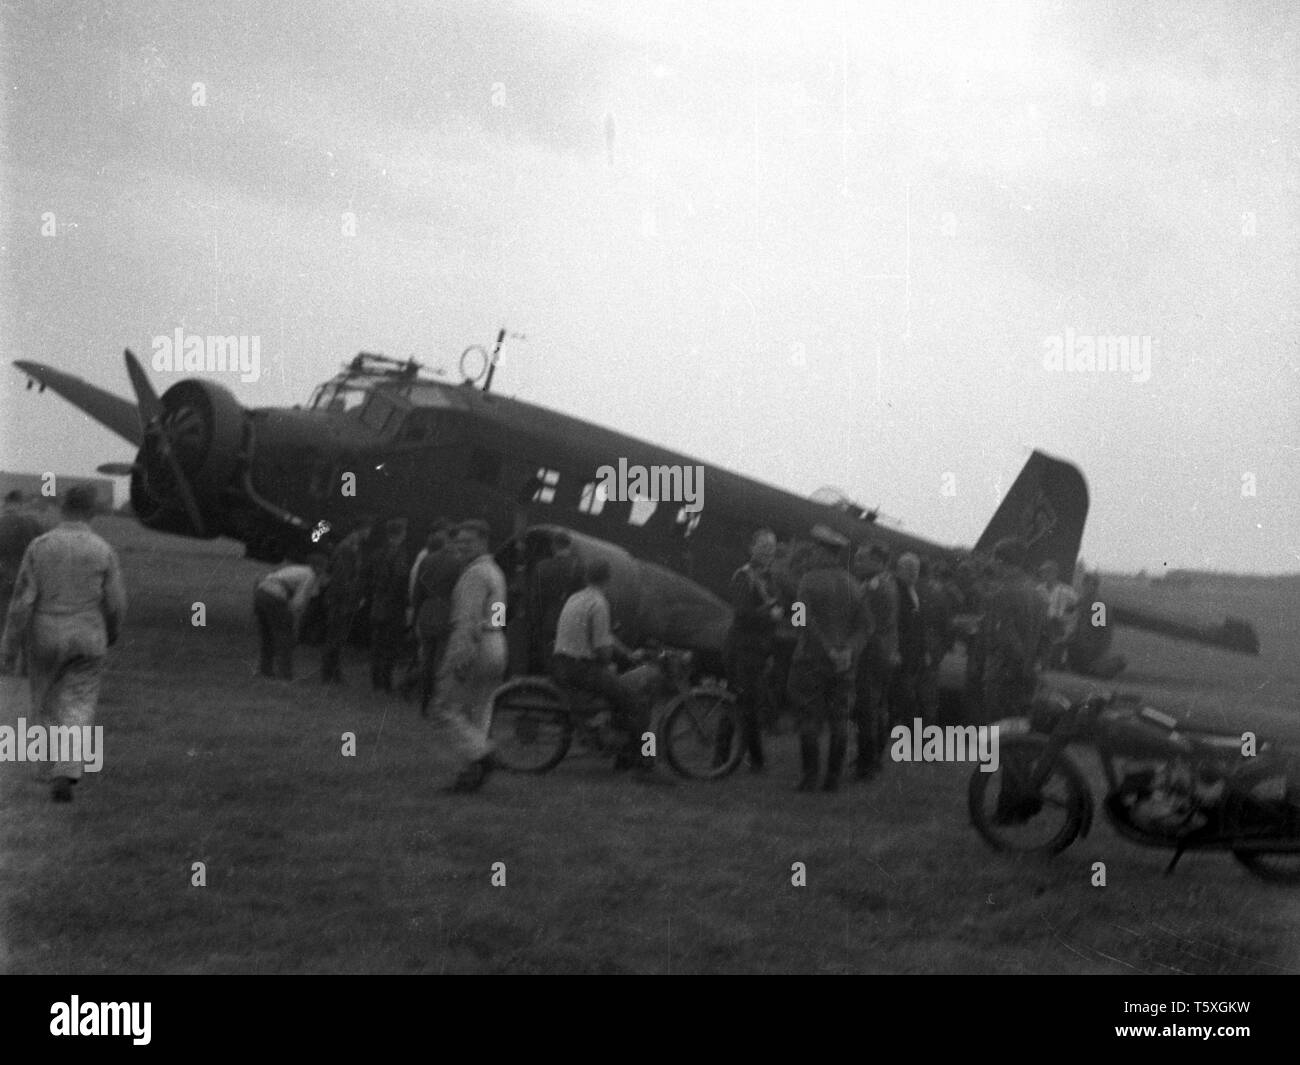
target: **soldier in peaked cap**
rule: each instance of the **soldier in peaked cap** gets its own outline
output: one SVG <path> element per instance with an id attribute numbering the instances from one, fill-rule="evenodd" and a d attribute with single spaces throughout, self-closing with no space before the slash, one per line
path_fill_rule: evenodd
<path id="1" fill-rule="evenodd" d="M 819 736 L 824 722 L 829 730 L 829 748 L 823 791 L 837 791 L 847 749 L 850 706 L 853 697 L 856 660 L 862 646 L 866 615 L 863 599 L 853 579 L 840 561 L 841 551 L 848 546 L 847 538 L 820 524 L 812 530 L 813 552 L 799 584 L 792 620 L 803 625 L 790 670 L 788 692 L 800 718 L 801 777 L 797 791 L 815 790 L 820 768 Z"/>

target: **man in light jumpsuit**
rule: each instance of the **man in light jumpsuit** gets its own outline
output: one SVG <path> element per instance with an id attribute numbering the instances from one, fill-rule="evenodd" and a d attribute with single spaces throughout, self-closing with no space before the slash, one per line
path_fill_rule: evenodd
<path id="1" fill-rule="evenodd" d="M 433 713 L 435 719 L 444 730 L 463 767 L 450 790 L 454 792 L 473 792 L 483 785 L 491 769 L 491 745 L 488 737 L 490 694 L 502 682 L 507 662 L 505 630 L 506 577 L 489 552 L 489 528 L 485 521 L 471 520 L 458 526 L 453 542 L 461 559 L 467 564 L 452 592 L 451 632 L 439 671 Z"/>
<path id="2" fill-rule="evenodd" d="M 83 485 L 70 488 L 62 504 L 63 520 L 55 529 L 34 539 L 23 555 L 0 646 L 0 673 L 12 674 L 24 642 L 28 649 L 32 707 L 45 727 L 93 727 L 99 688 L 108 648 L 116 643 L 127 606 L 118 558 L 112 548 L 88 527 L 95 510 L 94 490 Z M 50 774 L 52 799 L 58 803 L 72 800 L 72 787 L 83 775 L 82 761 L 54 762 Z"/>

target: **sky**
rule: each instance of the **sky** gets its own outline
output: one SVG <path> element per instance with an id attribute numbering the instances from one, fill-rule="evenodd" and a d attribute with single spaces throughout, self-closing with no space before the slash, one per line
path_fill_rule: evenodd
<path id="1" fill-rule="evenodd" d="M 909 532 L 949 544 L 972 544 L 1034 447 L 1079 464 L 1092 496 L 1082 555 L 1109 570 L 1197 568 L 1259 573 L 1300 571 L 1300 218 L 1300 8 L 1290 2 L 718 3 L 223 2 L 7 3 L 0 13 L 0 330 L 5 358 L 41 361 L 129 397 L 122 348 L 147 356 L 159 335 L 258 336 L 262 363 L 257 380 L 222 379 L 246 407 L 297 404 L 359 349 L 419 359 L 456 377 L 461 351 L 511 329 L 495 390 L 598 422 L 802 494 L 833 484 Z M 0 369 L 0 469 L 81 474 L 131 458 L 131 447 L 13 369 Z M 1122 336 L 1130 362 L 1088 370 L 1083 349 Z M 153 373 L 159 392 L 184 374 Z"/>

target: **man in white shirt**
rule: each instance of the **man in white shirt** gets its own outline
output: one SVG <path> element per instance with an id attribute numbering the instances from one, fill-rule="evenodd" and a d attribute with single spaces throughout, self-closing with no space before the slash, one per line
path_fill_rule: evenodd
<path id="1" fill-rule="evenodd" d="M 432 716 L 445 731 L 463 767 L 449 790 L 455 792 L 473 792 L 482 786 L 492 767 L 489 729 L 490 695 L 503 679 L 507 661 L 505 630 L 506 578 L 489 551 L 489 525 L 479 519 L 461 523 L 452 541 L 460 558 L 467 563 L 452 592 L 451 631 L 439 670 Z"/>
<path id="2" fill-rule="evenodd" d="M 292 680 L 292 652 L 304 612 L 309 602 L 322 588 L 321 577 L 329 560 L 323 553 L 315 552 L 307 556 L 306 564 L 289 564 L 268 574 L 256 586 L 254 597 L 254 612 L 259 628 L 260 652 L 258 671 L 262 676 L 271 677 L 276 675 L 285 680 Z"/>
<path id="3" fill-rule="evenodd" d="M 615 656 L 630 660 L 632 653 L 612 633 L 606 589 L 611 578 L 611 569 L 607 560 L 596 558 L 586 566 L 586 586 L 569 597 L 559 615 L 551 666 L 552 676 L 563 686 L 600 695 L 608 701 L 620 726 L 629 736 L 628 746 L 616 761 L 616 768 L 637 768 L 637 779 L 663 784 L 668 780 L 653 776 L 654 758 L 639 757 L 637 752 L 644 734 L 650 727 L 650 708 L 636 695 L 624 688 L 612 666 Z"/>
<path id="4" fill-rule="evenodd" d="M 1065 649 L 1073 638 L 1077 622 L 1078 594 L 1072 586 L 1059 580 L 1059 571 L 1056 562 L 1049 560 L 1042 563 L 1038 570 L 1040 580 L 1037 589 L 1047 608 L 1047 621 L 1043 635 L 1042 662 L 1045 668 L 1054 669 L 1064 668 Z"/>

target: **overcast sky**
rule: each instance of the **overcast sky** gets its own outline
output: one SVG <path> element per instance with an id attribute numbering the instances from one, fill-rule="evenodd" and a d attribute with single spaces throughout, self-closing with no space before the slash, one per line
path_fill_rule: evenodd
<path id="1" fill-rule="evenodd" d="M 1282 3 L 605 3 L 37 3 L 3 8 L 2 355 L 46 362 L 129 396 L 120 351 L 175 332 L 260 336 L 262 378 L 226 381 L 246 406 L 294 404 L 361 348 L 454 367 L 467 344 L 489 344 L 502 323 L 528 336 L 508 347 L 497 390 L 616 427 L 803 494 L 829 483 L 942 543 L 972 543 L 1033 447 L 1079 463 L 1092 491 L 1083 555 L 1108 569 L 1300 570 L 1299 8 Z M 131 447 L 7 368 L 0 372 L 0 467 L 78 473 L 131 457 Z M 1150 353 L 1149 374 L 1048 369 L 1054 337 L 1136 336 Z"/>

